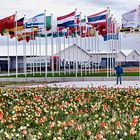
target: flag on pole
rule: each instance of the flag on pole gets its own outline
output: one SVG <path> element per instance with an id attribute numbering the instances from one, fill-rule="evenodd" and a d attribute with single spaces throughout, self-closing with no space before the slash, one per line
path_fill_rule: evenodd
<path id="1" fill-rule="evenodd" d="M 104 10 L 104 11 L 91 15 L 87 17 L 88 23 L 89 24 L 93 26 L 96 26 L 103 23 L 106 23 L 107 17 L 107 10 Z"/>
<path id="2" fill-rule="evenodd" d="M 122 17 L 122 29 L 121 27 L 120 32 L 131 33 L 135 33 L 135 30 L 137 32 L 138 31 L 139 33 L 140 21 L 139 23 L 140 19 L 140 5 L 139 7 L 135 9 L 123 14 Z"/>
<path id="3" fill-rule="evenodd" d="M 108 11 L 109 10 L 105 10 L 103 11 L 102 11 L 98 13 L 91 15 L 87 17 L 88 22 L 86 23 L 88 24 L 94 27 L 95 27 L 96 31 L 98 31 L 98 34 L 103 36 L 107 34 L 107 30 L 108 26 L 107 28 L 108 17 L 108 13 L 107 15 Z"/>
<path id="4" fill-rule="evenodd" d="M 139 20 L 137 18 L 137 14 L 138 14 L 136 9 L 132 10 L 128 12 L 123 14 L 122 17 L 122 27 L 125 28 L 137 28 L 138 24 L 139 24 L 137 20 Z"/>
<path id="5" fill-rule="evenodd" d="M 71 13 L 63 16 L 57 17 L 57 27 L 64 27 L 65 28 L 70 27 L 70 26 L 75 24 L 75 11 Z"/>
<path id="6" fill-rule="evenodd" d="M 24 29 L 24 17 L 18 20 L 17 21 L 17 31 L 25 30 Z M 14 37 L 15 31 L 15 26 L 14 28 L 6 29 L 6 32 L 10 34 L 9 35 L 12 37 L 10 38 Z"/>
<path id="7" fill-rule="evenodd" d="M 9 29 L 14 27 L 15 25 L 15 15 L 16 14 L 12 15 L 0 20 L 0 33 L 5 29 Z"/>
<path id="8" fill-rule="evenodd" d="M 49 31 L 52 27 L 51 23 L 52 17 L 53 16 L 46 16 L 46 26 L 45 26 L 47 31 Z"/>
<path id="9" fill-rule="evenodd" d="M 44 19 L 45 15 L 46 14 L 42 13 L 40 14 L 39 14 L 35 16 L 34 17 L 29 19 L 26 24 L 26 28 L 38 27 L 39 28 L 44 28 Z"/>
<path id="10" fill-rule="evenodd" d="M 107 34 L 103 36 L 104 40 L 104 41 L 113 40 L 118 40 L 119 38 L 118 37 L 118 33 L 113 33 L 109 34 L 107 36 Z"/>

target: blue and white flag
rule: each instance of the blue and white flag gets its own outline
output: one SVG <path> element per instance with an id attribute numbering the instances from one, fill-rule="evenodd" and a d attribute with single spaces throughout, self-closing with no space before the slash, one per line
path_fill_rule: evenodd
<path id="1" fill-rule="evenodd" d="M 103 36 L 104 40 L 104 41 L 113 40 L 118 40 L 119 39 L 118 34 L 119 33 L 114 33 L 106 35 Z"/>
<path id="2" fill-rule="evenodd" d="M 26 27 L 29 28 L 33 27 L 44 28 L 45 14 L 43 13 L 41 14 L 39 14 L 35 16 L 34 17 L 29 19 L 26 24 Z"/>
<path id="3" fill-rule="evenodd" d="M 97 25 L 95 24 L 105 23 L 107 19 L 107 10 L 104 10 L 104 11 L 91 15 L 87 17 L 88 23 L 90 24 Z"/>
<path id="4" fill-rule="evenodd" d="M 75 11 L 71 13 L 63 16 L 57 17 L 57 27 L 62 27 L 66 28 L 71 26 L 75 24 Z"/>

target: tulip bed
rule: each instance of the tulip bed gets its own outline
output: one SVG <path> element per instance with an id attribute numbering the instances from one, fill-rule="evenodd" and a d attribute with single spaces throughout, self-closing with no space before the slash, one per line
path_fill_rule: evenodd
<path id="1" fill-rule="evenodd" d="M 7 139 L 20 140 L 95 140 L 119 140 L 140 140 L 140 90 L 130 88 L 126 89 L 112 88 L 108 89 L 105 87 L 79 89 L 77 88 L 47 88 L 41 88 L 36 88 L 25 89 L 21 88 L 15 89 L 10 89 L 0 88 L 0 139 L 3 140 Z"/>

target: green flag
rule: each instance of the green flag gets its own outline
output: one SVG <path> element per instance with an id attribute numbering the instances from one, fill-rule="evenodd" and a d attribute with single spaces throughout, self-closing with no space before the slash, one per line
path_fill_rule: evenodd
<path id="1" fill-rule="evenodd" d="M 50 30 L 52 25 L 51 24 L 52 17 L 50 16 L 46 16 L 46 29 L 47 31 Z"/>

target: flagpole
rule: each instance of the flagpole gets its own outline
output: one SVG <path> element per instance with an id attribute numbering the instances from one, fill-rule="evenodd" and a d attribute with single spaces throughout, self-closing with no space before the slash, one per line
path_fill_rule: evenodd
<path id="1" fill-rule="evenodd" d="M 69 53 L 69 76 L 70 74 L 70 69 L 71 63 L 70 60 L 71 62 L 70 56 L 71 52 L 70 43 L 70 36 L 69 31 L 70 33 L 69 28 L 68 26 L 68 47 L 70 48 Z"/>
<path id="2" fill-rule="evenodd" d="M 114 66 L 115 68 L 114 61 L 115 63 L 114 59 L 116 59 L 115 56 L 115 51 L 117 48 L 117 43 L 118 45 L 117 40 L 117 35 L 116 28 L 117 30 L 116 21 L 113 21 L 116 23 L 113 23 L 114 27 L 112 27 L 113 37 L 113 43 L 114 41 L 113 45 L 112 54 L 112 60 L 113 58 L 112 63 L 112 75 L 114 73 L 113 70 Z M 115 20 L 115 19 L 114 18 L 114 20 Z M 114 52 L 114 53 L 113 54 L 113 52 Z"/>
<path id="3" fill-rule="evenodd" d="M 109 38 L 110 36 L 110 43 L 111 41 L 110 45 L 111 43 L 110 48 L 110 77 L 112 75 L 112 71 L 113 61 L 113 54 L 112 54 L 114 43 L 115 45 L 114 38 L 113 29 L 112 22 L 115 22 L 113 21 L 112 21 L 113 15 L 111 15 L 110 20 L 109 27 L 110 25 L 109 30 L 110 28 L 110 33 Z"/>
<path id="4" fill-rule="evenodd" d="M 113 74 L 113 70 L 114 64 L 113 66 L 114 62 L 113 64 L 114 61 L 114 57 L 115 59 L 114 55 L 115 51 L 113 54 L 113 52 L 117 46 L 116 37 L 116 32 L 114 31 L 115 29 L 115 27 L 112 27 L 115 26 L 114 21 L 115 23 L 115 19 L 114 18 L 113 24 L 112 26 L 112 21 L 111 24 L 112 30 L 111 28 L 112 32 L 111 30 L 112 34 L 112 63 L 111 74 Z M 112 17 L 113 17 L 113 16 L 112 15 Z M 114 29 L 113 30 L 113 28 L 114 28 Z"/>
<path id="5" fill-rule="evenodd" d="M 88 46 L 89 58 L 88 62 L 89 74 L 90 76 L 90 27 L 89 29 L 90 26 L 88 24 L 88 32 L 87 36 L 88 42 Z"/>
<path id="6" fill-rule="evenodd" d="M 44 20 L 45 26 L 44 24 L 45 37 L 45 78 L 47 78 L 48 68 L 47 70 L 48 64 L 47 65 L 48 60 L 48 54 L 47 56 L 48 51 L 47 47 L 48 43 L 47 37 L 46 26 L 46 10 L 44 10 Z M 40 53 L 41 51 L 41 41 L 40 43 Z"/>
<path id="7" fill-rule="evenodd" d="M 39 31 L 39 56 L 42 57 L 41 54 L 41 33 Z M 42 65 L 41 60 L 39 66 L 40 64 L 40 69 L 39 67 L 40 71 L 40 76 L 42 73 L 42 71 L 41 66 L 42 68 L 41 63 Z M 46 55 L 45 54 L 45 56 L 46 56 Z M 46 59 L 45 58 L 45 60 L 46 60 Z"/>
<path id="8" fill-rule="evenodd" d="M 61 51 L 62 53 L 61 48 L 61 37 L 59 35 L 59 29 L 58 32 L 58 41 L 59 53 L 60 58 L 59 63 L 59 77 L 61 73 L 61 60 L 62 62 L 61 58 L 62 60 L 61 55 Z"/>
<path id="9" fill-rule="evenodd" d="M 93 40 L 95 36 L 95 32 L 96 32 L 94 28 L 92 27 L 94 29 L 94 33 L 91 39 L 92 39 L 92 73 L 94 73 L 94 65 L 93 58 L 94 60 L 93 56 L 93 52 L 94 44 L 94 40 Z"/>
<path id="10" fill-rule="evenodd" d="M 79 34 L 80 40 L 80 47 L 82 50 L 82 44 L 81 31 L 81 11 L 80 13 L 80 20 L 79 18 L 80 24 L 79 22 L 80 26 L 79 24 L 80 28 L 80 36 Z M 83 60 L 82 62 L 82 56 L 80 57 L 81 59 L 80 63 L 81 73 L 81 77 L 82 75 L 82 64 Z"/>
<path id="11" fill-rule="evenodd" d="M 31 37 L 31 33 L 30 35 L 30 59 L 31 57 L 30 61 L 31 60 L 30 64 L 30 68 L 31 74 L 33 74 L 32 71 L 32 64 L 33 66 L 32 57 L 32 46 Z"/>
<path id="12" fill-rule="evenodd" d="M 64 64 L 63 62 L 64 66 L 64 75 L 66 75 L 66 64 L 65 51 L 65 36 L 63 36 L 63 40 L 64 50 Z M 63 35 L 63 32 L 62 33 Z"/>
<path id="13" fill-rule="evenodd" d="M 110 11 L 109 9 L 109 13 L 108 24 L 108 31 L 109 37 L 108 35 L 109 47 L 109 76 L 111 76 L 111 62 L 112 64 L 111 55 L 112 43 L 111 32 L 111 28 L 110 17 L 111 19 L 110 15 Z"/>
<path id="14" fill-rule="evenodd" d="M 75 62 L 74 51 L 74 46 L 75 48 L 74 44 L 75 46 L 74 41 L 74 36 L 72 34 L 73 44 L 73 73 L 75 73 Z"/>
<path id="15" fill-rule="evenodd" d="M 77 78 L 78 70 L 78 43 L 77 30 L 78 32 L 77 26 L 77 22 L 76 24 L 76 75 L 75 75 Z M 77 15 L 77 9 L 75 9 L 75 15 Z"/>
<path id="16" fill-rule="evenodd" d="M 108 19 L 109 15 L 109 7 L 107 7 L 107 77 L 109 77 L 109 61 L 108 57 L 109 59 L 108 53 L 108 49 L 109 45 L 108 40 L 108 36 L 109 32 L 108 27 L 108 21 L 109 17 Z"/>
<path id="17" fill-rule="evenodd" d="M 97 60 L 98 66 L 96 67 L 98 67 L 97 71 L 99 74 L 99 34 L 97 34 Z"/>
<path id="18" fill-rule="evenodd" d="M 94 64 L 95 68 L 94 71 L 95 69 L 95 73 L 97 73 L 97 66 L 96 68 L 97 60 L 96 52 L 97 46 L 97 36 L 98 32 L 96 32 L 95 35 L 95 66 Z"/>
<path id="19" fill-rule="evenodd" d="M 52 18 L 51 19 L 51 23 L 52 27 L 51 32 L 52 30 L 51 43 L 51 65 L 52 75 L 54 78 L 54 57 L 53 52 L 54 54 L 54 48 L 53 35 L 53 22 Z M 51 17 L 54 15 L 52 14 L 51 14 Z"/>
<path id="20" fill-rule="evenodd" d="M 27 73 L 26 62 L 26 25 L 24 28 L 24 35 L 25 33 L 24 42 L 24 46 L 23 50 L 25 55 L 24 56 L 24 73 L 25 77 L 27 77 Z M 24 20 L 25 22 L 25 17 L 26 17 L 24 14 Z"/>
<path id="21" fill-rule="evenodd" d="M 35 40 L 35 56 L 36 54 L 35 59 L 39 58 L 37 56 L 37 37 Z M 37 69 L 37 60 L 35 64 L 36 65 L 35 69 L 36 67 L 35 72 L 36 74 L 38 70 Z"/>
<path id="22" fill-rule="evenodd" d="M 111 21 L 112 19 L 111 18 L 113 17 L 109 17 L 109 21 L 108 25 L 109 31 L 109 39 L 110 45 L 108 46 L 110 47 L 109 50 L 110 48 L 109 52 L 110 57 L 109 58 L 109 75 L 111 76 L 112 73 L 111 72 L 112 57 L 112 50 L 113 44 L 112 33 L 111 29 L 112 31 Z M 109 12 L 110 14 L 110 11 Z"/>
<path id="23" fill-rule="evenodd" d="M 17 49 L 18 45 L 17 47 L 17 10 L 15 13 L 15 21 L 16 19 L 15 24 L 15 39 L 16 53 L 16 80 L 18 77 L 18 60 L 17 51 L 18 47 Z"/>
<path id="24" fill-rule="evenodd" d="M 86 38 L 87 38 L 86 35 L 87 31 L 87 27 L 85 23 L 86 29 L 86 33 L 84 33 L 84 39 L 85 43 L 84 41 L 85 45 L 85 51 L 87 54 L 87 51 L 86 48 L 87 50 L 86 45 L 87 45 Z M 85 77 L 87 74 L 87 69 L 86 71 L 87 63 L 87 58 L 85 54 L 85 66 L 84 64 L 85 68 Z M 86 19 L 86 16 L 85 17 Z"/>
<path id="25" fill-rule="evenodd" d="M 111 50 L 112 56 L 111 57 L 113 58 L 111 59 L 111 76 L 113 74 L 113 67 L 114 67 L 113 62 L 114 61 L 114 54 L 113 51 L 115 50 L 115 47 L 116 47 L 116 35 L 115 35 L 115 32 L 113 30 L 115 29 L 113 29 L 112 21 L 111 21 L 111 38 L 112 38 L 112 50 Z M 113 17 L 113 14 L 112 17 Z M 114 21 L 113 22 L 114 22 Z M 114 24 L 114 23 L 113 24 Z"/>
<path id="26" fill-rule="evenodd" d="M 9 35 L 7 33 L 7 49 L 8 59 L 7 63 L 8 61 L 8 76 L 9 78 L 10 70 L 10 64 L 9 51 Z"/>
<path id="27" fill-rule="evenodd" d="M 34 45 L 35 45 L 34 42 L 34 31 L 32 27 L 33 37 L 33 76 L 35 76 L 35 65 L 34 61 L 35 55 L 34 57 L 35 53 L 34 50 L 35 52 L 34 48 L 35 50 Z"/>

